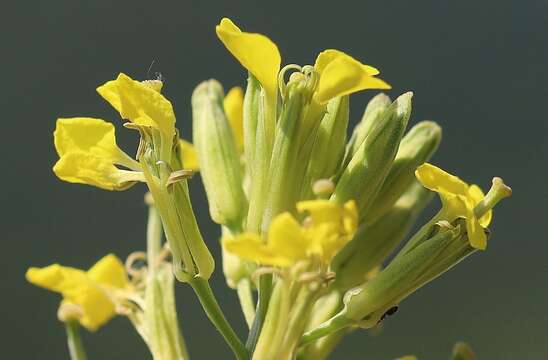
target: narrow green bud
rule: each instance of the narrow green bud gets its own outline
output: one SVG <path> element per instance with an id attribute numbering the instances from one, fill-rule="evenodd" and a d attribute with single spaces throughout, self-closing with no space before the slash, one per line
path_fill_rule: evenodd
<path id="1" fill-rule="evenodd" d="M 429 121 L 424 121 L 415 125 L 403 138 L 395 159 L 389 172 L 374 202 L 373 206 L 369 208 L 369 212 L 362 215 L 366 223 L 372 223 L 384 215 L 394 204 L 398 199 L 415 180 L 415 171 L 418 166 L 428 161 L 437 149 L 441 140 L 442 133 L 441 129 L 436 123 Z"/>
<path id="2" fill-rule="evenodd" d="M 336 274 L 334 286 L 341 290 L 345 291 L 366 281 L 368 273 L 383 262 L 397 247 L 405 238 L 419 215 L 434 195 L 415 180 L 387 214 L 372 224 L 362 224 L 356 233 L 352 241 L 341 250 L 333 260 L 331 267 Z"/>
<path id="3" fill-rule="evenodd" d="M 408 92 L 400 96 L 388 107 L 371 132 L 360 146 L 344 170 L 336 186 L 332 199 L 339 203 L 354 199 L 357 204 L 361 220 L 374 203 L 375 197 L 380 189 L 390 169 L 396 154 L 411 112 L 411 103 L 412 93 Z"/>
<path id="4" fill-rule="evenodd" d="M 254 164 L 255 146 L 257 126 L 260 118 L 264 117 L 264 111 L 261 99 L 261 86 L 257 79 L 253 75 L 249 74 L 247 87 L 244 95 L 243 114 L 244 151 L 245 155 L 246 173 L 251 174 L 253 169 L 252 164 Z"/>
<path id="5" fill-rule="evenodd" d="M 231 130 L 223 108 L 224 93 L 221 85 L 216 80 L 210 80 L 202 83 L 195 89 L 192 98 L 193 122 L 193 138 L 199 161 L 201 174 L 207 195 L 211 217 L 215 222 L 233 228 L 241 228 L 247 209 L 247 201 L 243 190 L 242 173 L 238 155 Z"/>
<path id="6" fill-rule="evenodd" d="M 268 190 L 268 200 L 265 207 L 262 225 L 263 231 L 268 228 L 271 219 L 282 212 L 287 211 L 295 211 L 295 203 L 299 200 L 301 188 L 305 174 L 306 165 L 309 161 L 313 145 L 313 141 L 323 115 L 322 109 L 311 100 L 316 82 L 314 73 L 306 75 L 297 72 L 302 76 L 291 76 L 285 89 L 285 97 L 276 128 L 276 136 L 269 171 L 270 180 Z"/>
<path id="7" fill-rule="evenodd" d="M 330 100 L 327 105 L 327 111 L 320 123 L 314 142 L 306 174 L 303 182 L 301 194 L 301 199 L 307 199 L 311 197 L 313 192 L 313 185 L 317 180 L 330 178 L 335 175 L 344 154 L 349 116 L 349 96 L 344 96 Z"/>
<path id="8" fill-rule="evenodd" d="M 347 145 L 342 165 L 345 167 L 349 162 L 367 136 L 373 130 L 374 126 L 383 115 L 384 112 L 392 102 L 387 95 L 380 93 L 370 100 L 367 105 L 360 121 L 355 127 Z"/>
<path id="9" fill-rule="evenodd" d="M 421 277 L 432 265 L 440 253 L 454 241 L 460 237 L 461 227 L 450 229 L 438 226 L 433 232 L 437 232 L 399 259 L 393 261 L 373 279 L 349 291 L 345 297 L 345 307 L 342 312 L 345 318 L 355 321 L 366 327 L 371 327 L 377 324 L 384 313 L 391 307 L 397 304 L 425 282 L 417 283 L 416 279 Z"/>

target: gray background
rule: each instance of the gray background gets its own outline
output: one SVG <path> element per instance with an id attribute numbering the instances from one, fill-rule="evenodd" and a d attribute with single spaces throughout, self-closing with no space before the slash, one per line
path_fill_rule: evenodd
<path id="1" fill-rule="evenodd" d="M 222 16 L 229 16 L 244 29 L 265 33 L 278 43 L 285 63 L 312 64 L 318 51 L 335 47 L 381 69 L 383 78 L 393 84 L 392 97 L 408 89 L 415 92 L 412 123 L 425 119 L 437 120 L 444 128 L 444 139 L 434 162 L 485 189 L 494 175 L 502 176 L 514 189 L 514 197 L 496 209 L 488 251 L 477 254 L 403 303 L 397 315 L 389 319 L 379 337 L 358 331 L 343 342 L 333 359 L 389 359 L 412 352 L 422 359 L 446 359 L 454 341 L 467 340 L 482 359 L 539 359 L 548 357 L 546 301 L 548 297 L 547 278 L 546 199 L 548 40 L 548 4 L 545 0 L 509 1 L 384 1 L 280 2 L 234 1 L 219 3 L 208 1 L 103 1 L 50 0 L 2 3 L 0 100 L 2 113 L 1 152 L 1 300 L 0 355 L 10 359 L 67 359 L 63 327 L 55 320 L 59 296 L 24 283 L 25 268 L 56 262 L 86 268 L 109 250 L 122 257 L 144 246 L 145 214 L 142 185 L 120 193 L 112 193 L 86 186 L 61 183 L 50 170 L 56 159 L 51 137 L 56 117 L 85 115 L 111 119 L 117 126 L 120 145 L 133 154 L 137 134 L 123 129 L 117 115 L 95 92 L 95 87 L 122 72 L 144 80 L 151 61 L 156 60 L 153 70 L 165 75 L 165 95 L 172 100 L 178 117 L 178 126 L 187 139 L 190 133 L 190 93 L 199 82 L 213 76 L 228 87 L 244 84 L 245 72 L 216 39 L 214 27 Z M 188 287 L 176 286 L 182 324 L 194 359 L 229 358 L 227 348 L 208 322 Z M 117 318 L 95 334 L 84 334 L 91 359 L 146 359 L 150 355 L 125 318 Z M 218 228 L 210 221 L 200 179 L 191 181 L 193 202 L 207 241 L 218 256 Z M 234 293 L 224 285 L 218 261 L 213 284 L 229 318 L 242 335 L 244 328 Z M 352 117 L 355 122 L 373 91 L 352 97 Z"/>

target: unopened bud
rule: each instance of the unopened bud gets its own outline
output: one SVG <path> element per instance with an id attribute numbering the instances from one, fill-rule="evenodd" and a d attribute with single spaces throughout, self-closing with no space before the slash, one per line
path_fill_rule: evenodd
<path id="1" fill-rule="evenodd" d="M 247 210 L 247 202 L 243 189 L 241 168 L 231 129 L 223 109 L 224 94 L 221 86 L 216 80 L 209 80 L 199 85 L 195 90 L 192 96 L 193 120 L 193 138 L 198 157 L 201 173 L 208 199 L 211 217 L 217 223 L 233 227 L 240 227 Z"/>

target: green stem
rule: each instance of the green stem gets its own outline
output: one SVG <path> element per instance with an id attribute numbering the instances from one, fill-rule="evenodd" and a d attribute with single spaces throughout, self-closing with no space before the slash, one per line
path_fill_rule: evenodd
<path id="1" fill-rule="evenodd" d="M 247 324 L 249 328 L 251 328 L 254 320 L 255 314 L 255 306 L 252 293 L 250 280 L 248 278 L 244 278 L 238 282 L 237 287 L 237 292 L 241 307 Z"/>
<path id="2" fill-rule="evenodd" d="M 191 285 L 199 299 L 206 314 L 231 348 L 237 359 L 241 360 L 245 360 L 249 359 L 249 355 L 246 349 L 226 319 L 217 301 L 207 280 L 200 278 L 194 278 L 188 283 Z"/>
<path id="3" fill-rule="evenodd" d="M 304 345 L 330 334 L 347 327 L 351 325 L 352 321 L 345 317 L 340 313 L 333 317 L 319 326 L 312 330 L 304 334 L 301 340 L 301 345 Z"/>
<path id="4" fill-rule="evenodd" d="M 161 219 L 156 209 L 153 205 L 149 205 L 149 209 L 147 229 L 147 254 L 148 272 L 154 272 L 157 264 L 157 260 L 158 256 L 161 251 L 162 230 L 162 226 Z"/>
<path id="5" fill-rule="evenodd" d="M 81 339 L 79 330 L 80 326 L 78 322 L 74 320 L 69 320 L 65 322 L 65 327 L 67 335 L 67 338 L 70 355 L 71 360 L 87 360 L 87 356 Z"/>
<path id="6" fill-rule="evenodd" d="M 272 291 L 272 274 L 263 274 L 259 276 L 258 293 L 257 309 L 255 317 L 247 339 L 246 346 L 247 350 L 253 355 L 266 315 L 270 298 Z"/>

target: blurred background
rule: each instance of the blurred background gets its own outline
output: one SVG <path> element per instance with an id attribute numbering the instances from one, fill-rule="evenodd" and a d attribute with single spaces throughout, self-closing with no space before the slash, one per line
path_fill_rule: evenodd
<path id="1" fill-rule="evenodd" d="M 146 209 L 143 203 L 144 185 L 114 194 L 87 186 L 63 183 L 50 171 L 57 158 L 51 139 L 56 117 L 93 116 L 114 121 L 121 146 L 131 154 L 135 151 L 137 133 L 123 129 L 118 115 L 94 92 L 96 87 L 123 72 L 139 80 L 161 73 L 165 80 L 164 94 L 173 102 L 183 136 L 191 140 L 190 94 L 200 81 L 215 77 L 227 88 L 245 84 L 246 73 L 215 37 L 214 27 L 223 15 L 231 18 L 245 30 L 265 33 L 279 45 L 285 63 L 311 64 L 320 50 L 336 47 L 381 70 L 381 77 L 393 85 L 392 98 L 409 89 L 415 92 L 411 125 L 425 119 L 438 121 L 444 130 L 444 140 L 433 162 L 467 180 L 488 189 L 492 176 L 501 176 L 514 189 L 514 197 L 497 207 L 488 250 L 471 257 L 403 302 L 397 315 L 388 319 L 381 333 L 375 336 L 361 330 L 348 337 L 333 355 L 333 359 L 389 359 L 413 353 L 423 360 L 448 358 L 452 345 L 461 339 L 470 343 L 481 359 L 548 359 L 548 316 L 545 308 L 548 298 L 548 246 L 546 224 L 548 137 L 547 97 L 548 69 L 548 3 L 544 0 L 509 1 L 333 1 L 329 2 L 273 1 L 111 1 L 39 0 L 3 3 L 0 30 L 2 53 L 1 97 L 2 125 L 1 145 L 2 229 L 0 354 L 7 359 L 68 359 L 64 330 L 56 318 L 59 296 L 25 283 L 24 272 L 30 266 L 42 266 L 57 262 L 86 269 L 108 251 L 124 258 L 132 251 L 144 249 Z M 207 320 L 189 287 L 176 285 L 182 327 L 195 359 L 230 358 L 229 350 Z M 118 317 L 98 332 L 84 334 L 90 359 L 149 359 L 146 348 L 125 318 Z M 224 285 L 219 258 L 219 229 L 209 218 L 203 188 L 199 176 L 191 180 L 192 200 L 205 236 L 218 260 L 213 285 L 229 319 L 243 336 L 245 328 L 235 294 Z M 374 90 L 351 97 L 351 116 L 355 123 Z M 438 206 L 437 199 L 429 212 Z"/>

